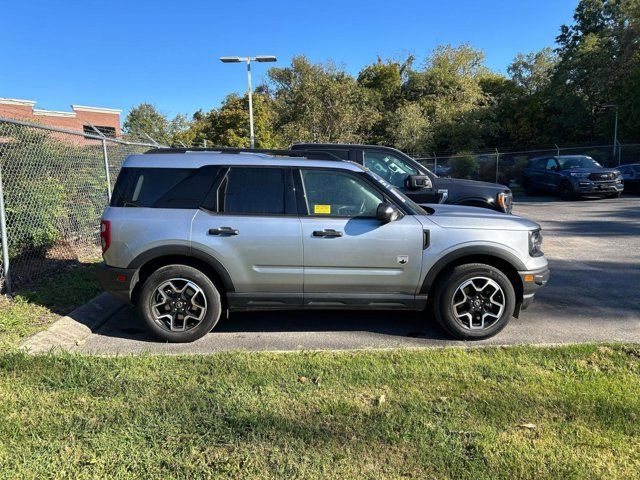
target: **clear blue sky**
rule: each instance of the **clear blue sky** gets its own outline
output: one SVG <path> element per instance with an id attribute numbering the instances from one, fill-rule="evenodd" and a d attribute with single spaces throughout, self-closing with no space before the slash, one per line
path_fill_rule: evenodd
<path id="1" fill-rule="evenodd" d="M 34 99 L 38 108 L 68 110 L 71 103 L 124 109 L 145 102 L 153 103 L 165 114 L 187 113 L 218 106 L 226 94 L 247 88 L 244 67 L 239 64 L 221 64 L 216 58 L 225 55 L 273 54 L 278 56 L 278 65 L 287 65 L 293 55 L 305 54 L 313 61 L 334 60 L 355 74 L 379 55 L 385 58 L 413 53 L 421 61 L 436 45 L 469 43 L 485 51 L 488 67 L 503 72 L 516 54 L 552 46 L 561 24 L 570 22 L 577 0 L 401 1 L 360 0 L 182 1 L 48 1 L 6 1 L 0 9 L 0 97 Z M 269 64 L 256 64 L 254 70 L 256 84 L 263 78 Z"/>

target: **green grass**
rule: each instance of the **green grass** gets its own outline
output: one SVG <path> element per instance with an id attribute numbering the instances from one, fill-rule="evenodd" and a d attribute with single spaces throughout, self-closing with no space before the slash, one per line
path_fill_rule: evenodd
<path id="1" fill-rule="evenodd" d="M 524 347 L 343 353 L 237 353 L 200 356 L 87 357 L 70 355 L 28 356 L 17 352 L 0 356 L 0 476 L 7 478 L 77 477 L 82 478 L 364 478 L 577 478 L 640 478 L 640 345 L 583 345 L 551 348 Z"/>
<path id="2" fill-rule="evenodd" d="M 41 282 L 34 290 L 22 292 L 10 299 L 0 295 L 0 353 L 14 347 L 24 338 L 46 327 L 61 316 L 68 313 L 77 307 L 85 303 L 102 291 L 97 281 L 96 275 L 97 263 L 88 263 L 61 274 L 54 279 Z"/>

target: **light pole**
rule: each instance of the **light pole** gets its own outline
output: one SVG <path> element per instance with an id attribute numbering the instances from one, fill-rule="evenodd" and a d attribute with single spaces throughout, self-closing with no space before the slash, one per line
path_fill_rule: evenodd
<path id="1" fill-rule="evenodd" d="M 254 138 L 253 113 L 251 78 L 251 61 L 264 62 L 274 62 L 277 60 L 275 56 L 265 55 L 260 56 L 250 57 L 220 57 L 220 61 L 224 63 L 237 63 L 246 62 L 247 66 L 248 97 L 249 101 L 250 136 L 250 148 L 253 149 L 255 145 Z"/>
<path id="2" fill-rule="evenodd" d="M 618 145 L 617 135 L 618 127 L 618 108 L 617 104 L 606 104 L 608 105 L 603 105 L 603 108 L 614 108 L 615 110 L 614 136 L 613 149 L 613 156 L 615 162 L 616 149 L 617 144 Z"/>

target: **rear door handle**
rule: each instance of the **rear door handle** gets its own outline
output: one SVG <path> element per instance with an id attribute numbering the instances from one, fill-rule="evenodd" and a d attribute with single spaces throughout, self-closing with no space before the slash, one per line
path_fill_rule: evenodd
<path id="1" fill-rule="evenodd" d="M 326 229 L 321 231 L 319 230 L 313 231 L 313 236 L 316 237 L 321 237 L 330 238 L 341 237 L 343 236 L 343 232 L 337 231 L 333 229 Z"/>
<path id="2" fill-rule="evenodd" d="M 219 228 L 213 228 L 209 229 L 208 234 L 211 235 L 238 235 L 240 230 L 229 227 L 221 227 Z"/>

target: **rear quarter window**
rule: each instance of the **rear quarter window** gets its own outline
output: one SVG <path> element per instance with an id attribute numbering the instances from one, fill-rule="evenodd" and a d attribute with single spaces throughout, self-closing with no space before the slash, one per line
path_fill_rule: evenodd
<path id="1" fill-rule="evenodd" d="M 197 169 L 175 168 L 125 168 L 121 170 L 112 195 L 111 206 L 116 207 L 169 208 L 184 209 L 194 209 L 199 207 L 212 186 L 220 167 L 214 166 L 208 166 Z"/>

